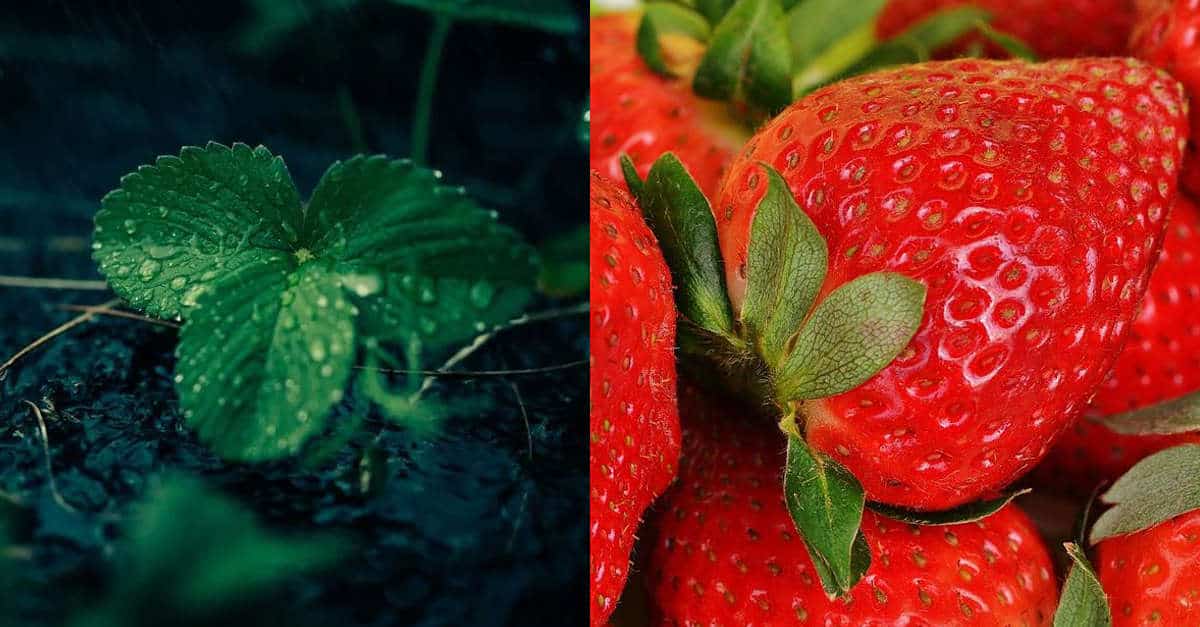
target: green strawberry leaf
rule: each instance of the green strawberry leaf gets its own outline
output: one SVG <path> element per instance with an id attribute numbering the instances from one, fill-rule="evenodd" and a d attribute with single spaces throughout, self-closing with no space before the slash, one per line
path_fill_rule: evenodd
<path id="1" fill-rule="evenodd" d="M 874 20 L 884 4 L 884 0 L 863 0 L 849 4 L 842 0 L 808 0 L 797 5 L 787 14 L 794 74 L 792 95 L 801 95 L 839 75 L 869 52 L 877 44 Z"/>
<path id="2" fill-rule="evenodd" d="M 931 58 L 934 51 L 973 31 L 990 17 L 985 11 L 970 6 L 939 11 L 920 21 L 903 32 L 864 51 L 862 40 L 850 40 L 843 44 L 844 51 L 841 55 L 828 57 L 834 62 L 827 62 L 824 71 L 810 70 L 807 74 L 798 74 L 794 84 L 794 95 L 800 97 L 822 86 L 853 76 L 888 67 L 925 61 Z M 861 53 L 855 60 L 850 53 Z"/>
<path id="3" fill-rule="evenodd" d="M 1117 433 L 1129 435 L 1169 435 L 1200 430 L 1200 393 L 1193 393 L 1163 402 L 1122 413 L 1094 419 L 1107 428 Z"/>
<path id="4" fill-rule="evenodd" d="M 378 156 L 337 161 L 328 170 L 303 208 L 283 162 L 261 147 L 208 145 L 205 149 L 186 147 L 178 158 L 166 156 L 122 179 L 122 187 L 106 196 L 96 224 L 95 256 L 116 292 L 153 315 L 186 316 L 177 351 L 176 383 L 185 419 L 219 454 L 232 459 L 263 460 L 291 454 L 323 427 L 333 405 L 342 398 L 360 337 L 372 342 L 417 339 L 424 347 L 441 350 L 518 315 L 531 297 L 538 264 L 534 252 L 514 231 L 497 223 L 495 212 L 482 211 L 459 190 L 439 184 L 440 173 Z"/>
<path id="5" fill-rule="evenodd" d="M 417 331 L 429 350 L 457 343 L 517 315 L 529 301 L 539 264 L 535 253 L 516 232 L 496 222 L 496 213 L 481 210 L 460 189 L 441 186 L 439 173 L 421 168 L 405 160 L 391 160 L 379 155 L 357 157 L 331 164 L 315 189 L 309 204 L 303 232 L 317 254 L 336 260 L 340 275 L 367 279 L 352 286 L 357 296 L 369 297 L 359 303 L 364 315 L 364 334 L 381 340 L 407 340 L 410 332 Z M 378 286 L 369 280 L 372 275 L 380 277 Z"/>
<path id="6" fill-rule="evenodd" d="M 911 524 L 932 526 L 961 524 L 981 520 L 1001 510 L 1019 496 L 1029 493 L 1031 489 L 1021 489 L 992 499 L 973 502 L 952 509 L 940 511 L 924 511 L 912 510 L 874 502 L 868 502 L 867 507 L 879 514 L 895 520 Z"/>
<path id="7" fill-rule="evenodd" d="M 589 272 L 589 261 L 587 257 L 589 238 L 589 226 L 585 224 L 574 229 L 552 237 L 539 245 L 539 254 L 542 260 L 542 267 L 537 280 L 539 291 L 557 297 L 569 297 L 584 293 L 588 290 Z"/>
<path id="8" fill-rule="evenodd" d="M 341 400 L 354 358 L 354 309 L 339 277 L 323 265 L 311 261 L 289 274 L 282 258 L 275 263 L 241 267 L 203 296 L 181 331 L 175 379 L 185 419 L 217 453 L 229 459 L 265 460 L 295 453 L 307 438 L 324 428 L 324 419 L 333 404 Z"/>
<path id="9" fill-rule="evenodd" d="M 844 595 L 860 579 L 870 563 L 869 548 L 860 539 L 860 528 L 865 498 L 862 486 L 846 469 L 834 460 L 812 450 L 798 434 L 789 431 L 784 479 L 784 497 L 791 518 L 802 537 L 827 593 L 832 597 Z M 860 541 L 865 546 L 856 546 Z"/>
<path id="10" fill-rule="evenodd" d="M 1032 62 L 1038 61 L 1037 55 L 1025 42 L 1010 34 L 996 29 L 985 21 L 979 21 L 975 28 L 987 39 L 1004 50 L 1013 58 L 1022 59 Z"/>
<path id="11" fill-rule="evenodd" d="M 649 68 L 661 75 L 671 77 L 677 76 L 663 57 L 660 39 L 664 34 L 681 34 L 701 42 L 707 41 L 710 35 L 710 27 L 704 16 L 689 8 L 668 2 L 659 1 L 646 4 L 636 37 L 636 49 Z"/>
<path id="12" fill-rule="evenodd" d="M 775 169 L 765 165 L 768 188 L 756 209 L 751 231 L 747 263 L 747 288 L 741 312 L 741 321 L 767 364 L 772 367 L 779 367 L 790 337 L 795 334 L 811 308 L 827 272 L 828 251 L 826 243 L 807 214 L 797 205 L 787 184 Z"/>
<path id="13" fill-rule="evenodd" d="M 431 13 L 445 15 L 455 20 L 487 22 L 566 35 L 578 32 L 579 23 L 572 3 L 568 0 L 390 0 L 395 4 L 407 6 Z"/>
<path id="14" fill-rule="evenodd" d="M 284 162 L 261 146 L 253 149 L 243 143 L 228 147 L 211 142 L 205 148 L 185 147 L 178 156 L 159 156 L 154 165 L 143 166 L 121 179 L 121 186 L 104 197 L 95 219 L 94 257 L 113 290 L 132 305 L 154 316 L 172 318 L 186 315 L 203 292 L 227 269 L 256 264 L 296 245 L 301 227 L 301 203 Z"/>
<path id="15" fill-rule="evenodd" d="M 822 55 L 839 41 L 864 28 L 873 30 L 875 20 L 886 0 L 861 0 L 850 4 L 842 0 L 807 0 L 796 5 L 787 13 L 793 62 L 796 68 L 803 68 Z"/>
<path id="16" fill-rule="evenodd" d="M 680 314 L 707 331 L 732 338 L 732 315 L 726 291 L 723 264 L 718 245 L 715 222 L 708 201 L 675 155 L 666 152 L 655 162 L 638 196 L 647 221 L 657 237 L 677 288 L 675 297 Z"/>
<path id="17" fill-rule="evenodd" d="M 1054 616 L 1053 627 L 1111 627 L 1112 620 L 1107 597 L 1094 570 L 1080 546 L 1074 543 L 1065 543 L 1064 546 L 1073 563 L 1062 589 L 1058 607 Z"/>
<path id="18" fill-rule="evenodd" d="M 154 489 L 126 526 L 126 536 L 117 557 L 121 575 L 102 601 L 75 616 L 69 624 L 79 627 L 105 625 L 166 624 L 217 624 L 224 617 L 246 610 L 247 602 L 262 601 L 277 586 L 302 574 L 319 571 L 338 562 L 350 547 L 343 540 L 323 534 L 292 538 L 272 533 L 259 524 L 252 512 L 227 496 L 213 491 L 193 479 L 173 476 Z"/>
<path id="19" fill-rule="evenodd" d="M 696 72 L 693 82 L 693 90 L 702 97 L 748 104 L 755 108 L 771 112 L 780 109 L 792 101 L 791 86 L 791 64 L 786 21 L 780 0 L 737 0 L 712 31 L 709 47 Z"/>
<path id="20" fill-rule="evenodd" d="M 1107 538 L 1138 532 L 1174 517 L 1200 508 L 1200 482 L 1195 481 L 1200 474 L 1200 445 L 1186 444 L 1163 450 L 1140 461 L 1122 476 L 1100 497 L 1100 501 L 1113 506 L 1098 517 L 1091 530 L 1089 541 L 1095 544 Z"/>
<path id="21" fill-rule="evenodd" d="M 922 318 L 926 290 L 922 284 L 898 274 L 886 272 L 876 272 L 859 277 L 839 287 L 821 301 L 793 340 L 794 347 L 777 370 L 776 386 L 780 399 L 787 401 L 827 397 L 853 389 L 873 376 L 892 361 L 912 339 Z"/>
<path id="22" fill-rule="evenodd" d="M 695 7 L 706 19 L 711 25 L 719 22 L 733 5 L 736 0 L 695 0 Z"/>

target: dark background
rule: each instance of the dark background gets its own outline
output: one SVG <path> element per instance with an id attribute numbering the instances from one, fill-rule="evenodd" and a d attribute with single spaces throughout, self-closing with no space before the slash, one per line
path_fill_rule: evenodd
<path id="1" fill-rule="evenodd" d="M 268 526 L 282 532 L 334 531 L 355 538 L 359 548 L 330 573 L 298 579 L 273 599 L 290 625 L 583 625 L 586 614 L 586 367 L 522 377 L 442 380 L 436 393 L 483 397 L 480 412 L 451 418 L 437 436 L 419 438 L 370 417 L 361 436 L 332 460 L 316 467 L 296 461 L 232 466 L 212 456 L 182 424 L 171 382 L 175 331 L 131 320 L 104 318 L 85 324 L 23 360 L 0 381 L 0 488 L 23 502 L 19 557 L 0 557 L 0 568 L 17 571 L 14 604 L 0 624 L 53 626 L 107 593 L 119 576 L 113 561 L 132 507 L 155 478 L 173 470 L 192 474 L 254 509 Z M 0 14 L 0 275 L 99 279 L 90 254 L 91 222 L 101 196 L 138 165 L 205 141 L 260 143 L 283 156 L 304 198 L 329 163 L 362 151 L 408 155 L 410 115 L 430 22 L 426 14 L 385 1 L 337 2 L 262 46 L 245 44 L 279 24 L 262 19 L 264 2 L 73 1 L 6 3 Z M 578 2 L 579 27 L 573 36 L 483 23 L 457 23 L 450 34 L 437 87 L 428 163 L 538 244 L 585 224 L 586 165 L 578 120 L 586 107 L 586 6 Z M 534 368 L 582 359 L 586 352 L 586 316 L 575 316 L 505 332 L 461 366 L 468 370 Z M 73 315 L 62 303 L 96 304 L 113 296 L 104 292 L 0 288 L 0 361 Z M 41 438 L 26 399 L 51 410 L 46 415 L 52 471 L 72 513 L 50 498 Z M 387 471 L 375 494 L 363 494 L 360 481 L 365 447 L 378 436 Z M 570 305 L 587 297 L 539 298 L 530 311 Z M 533 456 L 528 455 L 526 427 L 510 383 L 517 383 L 528 413 Z"/>

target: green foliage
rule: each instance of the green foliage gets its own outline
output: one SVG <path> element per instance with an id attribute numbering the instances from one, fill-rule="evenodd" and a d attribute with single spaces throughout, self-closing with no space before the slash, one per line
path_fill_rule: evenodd
<path id="1" fill-rule="evenodd" d="M 755 211 L 747 261 L 747 289 L 742 307 L 741 318 L 749 335 L 768 365 L 778 369 L 790 337 L 795 333 L 810 310 L 826 276 L 828 257 L 826 242 L 808 216 L 796 203 L 785 181 L 776 171 L 767 170 L 767 190 Z"/>
<path id="2" fill-rule="evenodd" d="M 852 474 L 837 462 L 811 449 L 797 433 L 789 433 L 784 481 L 784 497 L 789 513 L 801 534 L 827 594 L 834 598 L 847 593 L 869 568 L 870 553 L 860 530 L 865 498 L 862 486 Z"/>
<path id="3" fill-rule="evenodd" d="M 791 63 L 786 22 L 780 0 L 738 0 L 713 28 L 708 49 L 697 70 L 693 82 L 694 91 L 702 97 L 742 103 L 771 112 L 782 108 L 791 102 Z"/>
<path id="4" fill-rule="evenodd" d="M 1200 445 L 1186 444 L 1167 449 L 1144 458 L 1118 479 L 1100 498 L 1102 502 L 1113 506 L 1098 517 L 1091 530 L 1089 541 L 1094 544 L 1111 537 L 1141 531 L 1174 517 L 1200 508 L 1200 484 L 1195 480 L 1200 474 Z"/>
<path id="5" fill-rule="evenodd" d="M 1053 627 L 1108 627 L 1112 625 L 1111 613 L 1106 595 L 1094 570 L 1080 546 L 1074 543 L 1066 543 L 1064 546 L 1072 562 L 1068 575 L 1064 583 L 1058 606 L 1054 616 Z"/>
<path id="6" fill-rule="evenodd" d="M 186 147 L 179 157 L 165 157 L 122 179 L 122 187 L 106 196 L 96 219 L 95 257 L 116 293 L 155 316 L 184 316 L 175 379 L 185 417 L 203 439 L 225 457 L 258 460 L 291 454 L 323 427 L 330 408 L 341 399 L 360 342 L 408 341 L 415 336 L 429 350 L 445 349 L 519 313 L 527 303 L 537 268 L 535 254 L 514 231 L 496 222 L 496 213 L 479 209 L 460 189 L 441 186 L 439 173 L 380 156 L 359 156 L 331 165 L 304 206 L 281 159 L 260 146 L 209 144 L 204 148 Z"/>
<path id="7" fill-rule="evenodd" d="M 560 34 L 572 34 L 580 28 L 571 0 L 388 0 L 393 3 L 415 8 L 435 14 L 445 15 L 455 20 L 487 22 Z"/>
<path id="8" fill-rule="evenodd" d="M 663 57 L 659 38 L 668 33 L 684 35 L 702 42 L 708 41 L 711 29 L 708 22 L 698 13 L 680 5 L 662 1 L 647 3 L 638 29 L 636 41 L 638 51 L 649 67 L 661 75 L 674 76 L 674 72 Z"/>
<path id="9" fill-rule="evenodd" d="M 822 300 L 791 340 L 791 348 L 777 372 L 777 388 L 782 398 L 788 400 L 821 398 L 842 393 L 858 387 L 890 363 L 911 341 L 922 319 L 926 290 L 924 285 L 897 273 L 875 272 L 857 278 L 840 286 Z"/>
<path id="10" fill-rule="evenodd" d="M 1167 435 L 1194 431 L 1200 428 L 1200 393 L 1191 393 L 1172 399 L 1119 414 L 1113 414 L 1097 419 L 1107 428 L 1118 433 L 1132 435 Z"/>
<path id="11" fill-rule="evenodd" d="M 457 20 L 487 22 L 510 27 L 525 28 L 566 35 L 576 33 L 580 27 L 578 18 L 569 0 L 386 0 L 396 5 L 409 7 Z M 364 0 L 252 0 L 250 4 L 253 15 L 245 29 L 238 36 L 238 46 L 246 52 L 258 54 L 276 47 L 295 31 L 328 15 L 357 9 Z"/>
<path id="12" fill-rule="evenodd" d="M 973 502 L 948 510 L 930 511 L 911 510 L 874 502 L 868 503 L 868 507 L 874 512 L 905 523 L 920 525 L 952 525 L 981 520 L 1002 509 L 1019 496 L 1029 493 L 1031 489 L 1021 489 L 993 499 Z"/>
<path id="13" fill-rule="evenodd" d="M 655 232 L 676 286 L 675 297 L 680 314 L 707 331 L 724 336 L 731 336 L 733 328 L 731 309 L 726 291 L 723 261 L 719 249 L 715 224 L 708 200 L 673 153 L 665 153 L 653 165 L 644 184 L 638 179 L 631 162 L 625 157 L 622 164 L 627 183 L 637 197 L 649 224 Z"/>
<path id="14" fill-rule="evenodd" d="M 555 296 L 563 297 L 581 294 L 588 290 L 589 272 L 589 261 L 587 257 L 589 238 L 589 230 L 587 225 L 583 225 L 551 238 L 540 245 L 539 250 L 542 266 L 538 281 L 539 289 L 543 292 Z"/>
<path id="15" fill-rule="evenodd" d="M 193 479 L 175 477 L 166 479 L 140 507 L 126 529 L 126 536 L 118 560 L 120 575 L 104 598 L 93 607 L 76 615 L 72 627 L 216 624 L 232 612 L 251 611 L 255 604 L 288 579 L 325 568 L 338 561 L 348 547 L 341 541 L 329 536 L 282 538 L 259 526 L 252 513 L 229 498 L 208 489 Z"/>

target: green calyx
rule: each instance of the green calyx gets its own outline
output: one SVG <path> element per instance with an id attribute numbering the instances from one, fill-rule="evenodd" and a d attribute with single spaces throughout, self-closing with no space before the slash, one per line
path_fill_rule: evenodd
<path id="1" fill-rule="evenodd" d="M 1081 546 L 1073 542 L 1067 542 L 1064 547 L 1072 563 L 1061 593 L 1059 603 L 1054 616 L 1053 627 L 1109 627 L 1113 624 L 1108 600 L 1095 571 Z"/>
<path id="2" fill-rule="evenodd" d="M 655 0 L 646 4 L 637 35 L 637 50 L 650 68 L 663 76 L 675 78 L 687 73 L 683 68 L 674 67 L 664 54 L 663 39 L 671 35 L 687 38 L 707 47 L 692 78 L 693 90 L 701 97 L 729 102 L 739 109 L 770 114 L 819 87 L 851 76 L 890 66 L 929 60 L 934 52 L 974 30 L 1015 58 L 1033 58 L 1028 46 L 1014 37 L 991 27 L 987 12 L 971 6 L 940 10 L 893 37 L 880 41 L 875 32 L 875 21 L 886 0 L 862 0 L 851 3 L 840 0 Z"/>
<path id="3" fill-rule="evenodd" d="M 784 477 L 785 500 L 829 595 L 842 596 L 863 576 L 871 557 L 859 529 L 866 499 L 861 485 L 851 473 L 834 460 L 809 447 L 803 438 L 803 402 L 852 390 L 884 368 L 909 344 L 922 319 L 926 287 L 897 273 L 879 272 L 859 276 L 841 285 L 827 286 L 828 248 L 816 226 L 800 208 L 782 175 L 763 164 L 765 190 L 752 220 L 746 268 L 747 288 L 740 312 L 730 304 L 712 208 L 677 158 L 668 153 L 655 162 L 645 182 L 638 179 L 630 163 L 625 164 L 626 177 L 661 245 L 677 287 L 676 300 L 681 317 L 679 337 L 684 370 L 705 370 L 705 380 L 718 381 L 784 416 L 779 425 L 788 438 L 788 459 Z"/>
<path id="4" fill-rule="evenodd" d="M 1164 450 L 1147 457 L 1131 468 L 1100 496 L 1100 502 L 1112 506 L 1097 518 L 1088 537 L 1090 543 L 1095 544 L 1109 538 L 1138 532 L 1185 513 L 1200 509 L 1200 445 L 1186 444 Z"/>

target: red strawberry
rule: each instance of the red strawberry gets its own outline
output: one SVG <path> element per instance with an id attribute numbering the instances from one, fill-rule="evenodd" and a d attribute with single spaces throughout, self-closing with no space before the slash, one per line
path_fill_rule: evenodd
<path id="1" fill-rule="evenodd" d="M 1022 40 L 1043 58 L 1119 55 L 1124 54 L 1128 37 L 1134 22 L 1134 0 L 890 0 L 883 10 L 877 23 L 877 33 L 884 38 L 895 35 L 936 11 L 969 4 L 978 6 L 991 13 L 993 26 Z"/>
<path id="2" fill-rule="evenodd" d="M 1178 626 L 1200 624 L 1200 511 L 1192 511 L 1133 534 L 1105 539 L 1097 545 L 1098 576 L 1111 605 L 1114 627 L 1153 625 Z"/>
<path id="3" fill-rule="evenodd" d="M 626 580 L 629 556 L 644 509 L 673 481 L 679 457 L 680 437 L 675 388 L 676 380 L 674 360 L 675 314 L 670 276 L 654 236 L 631 199 L 622 190 L 593 172 L 591 176 L 590 213 L 590 292 L 592 296 L 590 398 L 590 534 L 592 625 L 603 624 L 613 609 Z"/>
<path id="4" fill-rule="evenodd" d="M 1107 380 L 1099 390 L 1084 415 L 1095 417 L 1126 412 L 1200 390 L 1200 319 L 1195 315 L 1200 307 L 1200 210 L 1184 196 L 1180 196 L 1170 218 L 1159 261 L 1151 276 L 1139 315 L 1130 328 L 1130 337 Z M 1062 437 L 1039 470 L 1039 480 L 1052 485 L 1073 485 L 1077 492 L 1087 493 L 1102 481 L 1115 479 L 1147 455 L 1180 443 L 1200 441 L 1200 433 L 1173 435 L 1120 435 L 1091 420 L 1081 420 Z"/>
<path id="5" fill-rule="evenodd" d="M 1138 0 L 1137 21 L 1130 42 L 1130 49 L 1132 54 L 1168 71 L 1182 83 L 1190 96 L 1194 98 L 1200 94 L 1200 41 L 1197 37 L 1197 32 L 1200 27 L 1200 0 Z M 1185 163 L 1183 178 L 1183 186 L 1193 193 L 1200 194 L 1200 166 L 1197 162 L 1195 146 L 1190 145 Z M 1191 111 L 1191 124 L 1194 137 L 1196 130 L 1200 129 L 1200 107 L 1193 107 Z"/>
<path id="6" fill-rule="evenodd" d="M 726 166 L 749 135 L 749 131 L 732 117 L 721 104 L 697 98 L 687 78 L 669 79 L 652 72 L 636 52 L 634 39 L 639 17 L 635 14 L 610 14 L 592 18 L 590 26 L 590 59 L 591 129 L 590 166 L 616 181 L 623 181 L 619 160 L 624 152 L 630 156 L 641 175 L 645 176 L 654 160 L 662 153 L 672 151 L 679 156 L 706 194 L 714 193 Z M 697 54 L 681 42 L 676 42 L 678 54 Z"/>
<path id="7" fill-rule="evenodd" d="M 844 465 L 863 483 L 868 499 L 918 509 L 943 509 L 969 502 L 1008 484 L 1035 464 L 1081 409 L 1113 363 L 1139 303 L 1174 200 L 1178 160 L 1187 132 L 1179 86 L 1163 73 L 1130 59 L 1091 59 L 1033 65 L 1022 62 L 965 60 L 920 64 L 851 79 L 818 91 L 789 108 L 758 132 L 731 167 L 713 208 L 733 311 L 739 312 L 746 288 L 748 243 L 753 215 L 769 185 L 765 163 L 777 169 L 829 245 L 829 269 L 817 302 L 849 280 L 883 269 L 911 277 L 927 286 L 923 319 L 915 336 L 897 359 L 857 389 L 828 398 L 804 401 L 798 407 L 809 444 Z"/>
<path id="8" fill-rule="evenodd" d="M 664 500 L 650 566 L 652 597 L 661 625 L 1049 625 L 1054 610 L 1056 584 L 1048 552 L 1024 513 L 1011 505 L 980 521 L 948 526 L 916 527 L 867 512 L 861 526 L 875 558 L 865 576 L 843 599 L 828 600 L 784 505 L 780 491 L 782 455 L 771 433 L 753 428 L 732 409 L 720 406 L 685 386 L 681 390 L 681 411 L 688 425 L 679 483 Z"/>

